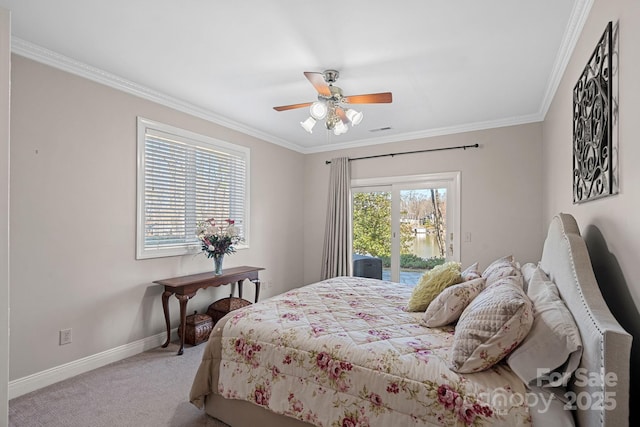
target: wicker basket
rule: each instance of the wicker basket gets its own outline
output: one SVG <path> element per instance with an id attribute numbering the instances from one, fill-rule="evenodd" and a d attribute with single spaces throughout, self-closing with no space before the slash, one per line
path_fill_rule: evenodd
<path id="1" fill-rule="evenodd" d="M 207 314 L 198 314 L 196 310 L 193 315 L 186 316 L 186 320 L 185 337 L 184 342 L 191 345 L 197 345 L 208 340 L 210 334 L 213 328 L 213 322 L 211 317 Z M 181 336 L 181 329 L 179 326 L 178 331 L 179 338 Z"/>
<path id="2" fill-rule="evenodd" d="M 228 313 L 232 311 L 246 306 L 251 305 L 251 303 L 245 299 L 234 297 L 227 297 L 219 300 L 213 303 L 208 307 L 207 314 L 211 317 L 214 324 Z"/>

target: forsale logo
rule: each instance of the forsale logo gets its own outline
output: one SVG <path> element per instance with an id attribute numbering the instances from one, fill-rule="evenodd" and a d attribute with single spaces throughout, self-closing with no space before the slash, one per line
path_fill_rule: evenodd
<path id="1" fill-rule="evenodd" d="M 616 387 L 618 380 L 617 375 L 612 372 L 590 372 L 584 368 L 578 368 L 574 375 L 574 385 L 578 388 L 588 387 L 599 389 L 595 391 L 574 391 L 570 390 L 562 392 L 556 386 L 566 386 L 568 378 L 558 373 L 550 373 L 544 369 L 538 369 L 538 377 L 535 384 L 540 389 L 530 390 L 523 394 L 499 388 L 487 393 L 479 393 L 478 399 L 491 405 L 497 413 L 507 414 L 511 408 L 526 405 L 527 407 L 534 408 L 540 413 L 547 413 L 553 401 L 557 400 L 561 401 L 565 410 L 593 410 L 598 411 L 615 409 L 617 404 L 615 397 L 616 393 L 612 391 L 603 391 L 604 387 Z M 554 388 L 545 389 L 550 383 Z"/>

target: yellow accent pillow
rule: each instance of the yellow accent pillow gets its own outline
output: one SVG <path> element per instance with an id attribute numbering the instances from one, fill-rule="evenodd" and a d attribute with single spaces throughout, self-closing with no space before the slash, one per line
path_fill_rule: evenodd
<path id="1" fill-rule="evenodd" d="M 461 267 L 460 263 L 451 261 L 435 267 L 425 273 L 421 278 L 418 284 L 414 288 L 406 309 L 413 312 L 425 311 L 429 305 L 446 287 L 457 284 L 462 282 Z"/>

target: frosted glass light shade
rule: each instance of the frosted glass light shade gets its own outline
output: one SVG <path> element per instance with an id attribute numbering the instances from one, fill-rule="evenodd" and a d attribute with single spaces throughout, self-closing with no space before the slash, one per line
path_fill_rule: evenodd
<path id="1" fill-rule="evenodd" d="M 347 117 L 350 121 L 353 126 L 357 125 L 362 121 L 363 117 L 363 113 L 361 112 L 356 111 L 352 109 L 346 109 L 345 113 Z"/>
<path id="2" fill-rule="evenodd" d="M 300 123 L 303 128 L 309 133 L 312 133 L 312 130 L 315 124 L 316 124 L 316 120 L 312 117 L 308 117 L 305 121 L 301 122 Z"/>
<path id="3" fill-rule="evenodd" d="M 341 121 L 338 121 L 334 127 L 334 134 L 336 135 L 340 135 L 346 133 L 348 130 L 348 126 Z"/>
<path id="4" fill-rule="evenodd" d="M 317 101 L 313 103 L 312 103 L 310 107 L 310 116 L 317 120 L 321 120 L 325 118 L 327 113 L 327 105 L 323 102 Z"/>

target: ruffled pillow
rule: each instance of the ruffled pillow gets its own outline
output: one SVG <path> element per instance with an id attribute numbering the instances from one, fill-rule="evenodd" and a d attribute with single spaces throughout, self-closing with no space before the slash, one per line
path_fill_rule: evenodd
<path id="1" fill-rule="evenodd" d="M 463 270 L 461 274 L 463 281 L 468 281 L 479 278 L 481 277 L 481 273 L 478 269 L 479 264 L 480 263 L 476 262 L 469 266 L 464 270 Z"/>
<path id="2" fill-rule="evenodd" d="M 440 327 L 457 321 L 463 311 L 474 298 L 483 290 L 485 281 L 482 277 L 467 281 L 445 288 L 429 305 L 424 314 L 423 319 L 426 326 L 431 327 Z"/>
<path id="3" fill-rule="evenodd" d="M 492 366 L 501 360 L 522 342 L 531 328 L 533 321 L 532 303 L 522 289 L 522 281 L 521 277 L 510 276 L 499 279 L 491 286 L 486 287 L 469 305 L 462 313 L 456 326 L 453 343 L 451 350 L 452 370 L 461 373 L 470 373 L 484 370 Z"/>
<path id="4" fill-rule="evenodd" d="M 498 259 L 494 261 L 483 271 L 481 275 L 486 280 L 485 287 L 488 287 L 498 280 L 504 277 L 515 276 L 520 276 L 522 275 L 519 264 L 517 263 L 512 255 L 510 255 Z"/>
<path id="5" fill-rule="evenodd" d="M 440 292 L 447 287 L 461 282 L 462 278 L 460 273 L 461 267 L 460 263 L 456 262 L 447 262 L 437 266 L 423 274 L 419 282 L 414 288 L 411 296 L 406 308 L 408 311 L 417 312 L 424 311 Z"/>

